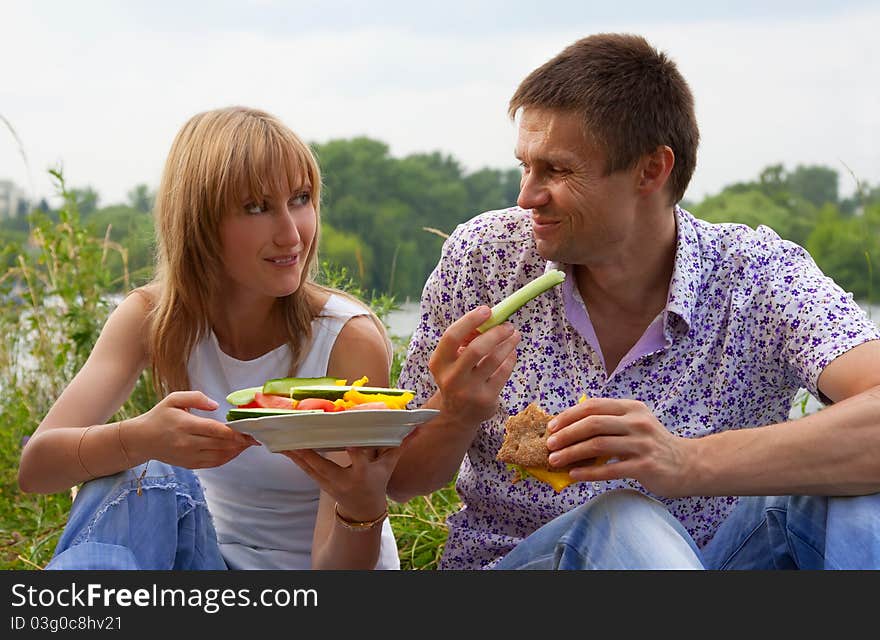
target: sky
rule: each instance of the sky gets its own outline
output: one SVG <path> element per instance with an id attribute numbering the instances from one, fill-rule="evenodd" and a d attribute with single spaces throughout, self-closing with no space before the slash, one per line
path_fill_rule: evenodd
<path id="1" fill-rule="evenodd" d="M 824 165 L 839 171 L 841 195 L 852 194 L 857 182 L 880 185 L 880 0 L 691 2 L 553 0 L 548 2 L 510 0 L 421 2 L 392 0 L 302 2 L 289 0 L 127 1 L 0 0 L 0 179 L 11 179 L 33 199 L 54 196 L 48 168 L 62 167 L 68 186 L 96 189 L 102 206 L 125 201 L 133 186 L 144 183 L 155 189 L 172 139 L 188 117 L 203 110 L 235 104 L 257 107 L 277 115 L 309 143 L 365 135 L 387 143 L 393 156 L 438 151 L 456 158 L 465 171 L 514 167 L 515 126 L 507 116 L 507 100 L 525 75 L 579 38 L 597 32 L 638 32 L 675 60 L 694 93 L 701 138 L 697 168 L 685 198 L 697 201 L 735 182 L 753 180 L 768 165 Z"/>

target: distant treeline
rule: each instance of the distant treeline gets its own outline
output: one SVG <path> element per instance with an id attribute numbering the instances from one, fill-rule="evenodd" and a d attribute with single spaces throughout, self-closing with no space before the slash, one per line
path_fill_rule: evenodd
<path id="1" fill-rule="evenodd" d="M 426 278 L 438 259 L 443 238 L 460 223 L 481 212 L 513 205 L 518 195 L 520 171 L 516 168 L 502 170 L 485 168 L 468 174 L 454 157 L 436 152 L 393 158 L 382 141 L 361 137 L 312 145 L 323 172 L 321 259 L 345 268 L 350 278 L 363 290 L 393 294 L 399 299 L 418 297 Z M 685 201 L 683 206 L 705 220 L 770 226 L 780 235 L 806 247 L 823 270 L 859 299 L 876 301 L 880 293 L 874 274 L 880 264 L 880 187 L 861 184 L 853 197 L 840 198 L 838 172 L 825 166 L 799 166 L 790 171 L 779 165 L 767 167 L 754 181 L 734 184 L 699 202 Z M 96 237 L 109 239 L 127 249 L 128 267 L 134 285 L 149 280 L 153 258 L 152 191 L 144 184 L 132 188 L 126 203 L 99 207 L 100 197 L 91 187 L 73 189 L 82 223 Z M 26 246 L 30 225 L 29 216 L 0 222 L 0 241 L 8 267 L 21 246 Z M 107 255 L 107 268 L 122 271 L 119 251 Z M 50 217 L 56 215 L 44 200 L 37 208 Z"/>

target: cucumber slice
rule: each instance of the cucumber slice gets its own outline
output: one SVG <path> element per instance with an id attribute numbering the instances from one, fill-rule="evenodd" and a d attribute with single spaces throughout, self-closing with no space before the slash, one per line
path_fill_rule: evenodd
<path id="1" fill-rule="evenodd" d="M 320 410 L 305 410 L 301 411 L 288 409 L 274 408 L 233 408 L 228 411 L 226 415 L 226 422 L 242 419 L 263 417 L 296 414 L 315 413 L 325 413 Z"/>
<path id="2" fill-rule="evenodd" d="M 263 388 L 261 387 L 252 387 L 231 392 L 226 398 L 226 400 L 230 405 L 237 406 L 248 404 L 254 400 L 256 392 L 261 392 Z"/>
<path id="3" fill-rule="evenodd" d="M 277 395 L 290 397 L 292 388 L 307 385 L 335 385 L 338 379 L 331 377 L 315 377 L 313 378 L 278 378 L 269 380 L 263 384 L 262 391 L 264 394 Z M 339 382 L 345 382 L 344 380 Z"/>
<path id="4" fill-rule="evenodd" d="M 489 318 L 477 328 L 478 333 L 482 333 L 504 322 L 511 315 L 528 302 L 544 292 L 564 281 L 565 277 L 564 272 L 554 269 L 533 280 L 511 294 L 492 308 L 492 313 Z"/>
<path id="5" fill-rule="evenodd" d="M 291 397 L 296 400 L 307 398 L 319 398 L 331 400 L 342 398 L 347 391 L 354 389 L 364 394 L 380 394 L 396 396 L 414 392 L 405 389 L 342 385 L 309 385 L 292 388 Z"/>

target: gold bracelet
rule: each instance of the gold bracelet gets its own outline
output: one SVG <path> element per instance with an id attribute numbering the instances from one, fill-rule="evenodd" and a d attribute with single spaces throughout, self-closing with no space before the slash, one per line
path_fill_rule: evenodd
<path id="1" fill-rule="evenodd" d="M 144 468 L 139 476 L 135 476 L 132 463 L 124 444 L 121 434 L 121 427 L 125 420 L 125 418 L 117 423 L 117 434 L 120 447 L 126 460 L 126 463 L 133 477 L 135 477 L 136 483 L 136 492 L 138 496 L 142 496 L 142 482 L 146 475 L 148 470 L 149 460 L 146 461 Z"/>
<path id="2" fill-rule="evenodd" d="M 125 458 L 127 466 L 129 469 L 133 467 L 131 460 L 124 445 L 123 440 L 121 434 L 121 426 L 125 421 L 124 419 L 116 423 L 117 427 L 117 433 L 119 445 Z"/>
<path id="3" fill-rule="evenodd" d="M 338 501 L 334 507 L 336 520 L 345 528 L 353 531 L 362 532 L 370 530 L 383 522 L 388 515 L 387 509 L 378 517 L 372 520 L 366 521 L 351 521 L 344 518 L 338 511 Z"/>
<path id="4" fill-rule="evenodd" d="M 83 461 L 81 454 L 81 449 L 84 438 L 88 431 L 96 425 L 92 425 L 83 430 L 79 439 L 76 451 L 78 461 L 80 465 L 85 472 L 89 479 L 95 478 L 96 476 L 88 470 Z"/>

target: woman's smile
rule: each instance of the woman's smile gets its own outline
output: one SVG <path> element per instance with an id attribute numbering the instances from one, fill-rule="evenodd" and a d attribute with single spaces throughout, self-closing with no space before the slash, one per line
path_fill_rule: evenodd
<path id="1" fill-rule="evenodd" d="M 299 254 L 288 254 L 286 255 L 281 255 L 265 258 L 265 260 L 274 266 L 282 268 L 296 266 L 299 262 Z"/>

